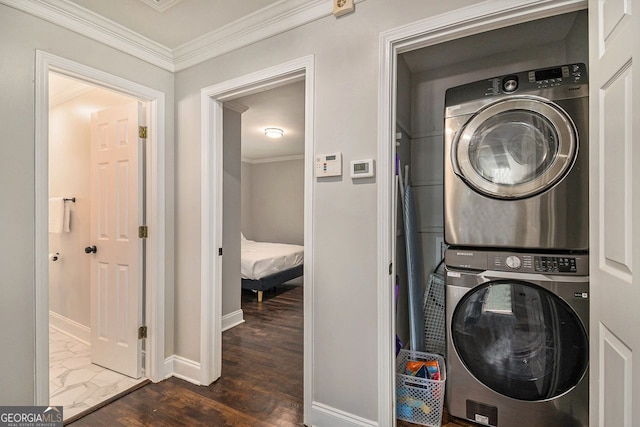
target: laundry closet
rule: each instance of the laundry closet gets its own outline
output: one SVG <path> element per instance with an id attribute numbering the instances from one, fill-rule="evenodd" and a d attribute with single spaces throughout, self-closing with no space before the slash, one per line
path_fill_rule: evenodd
<path id="1" fill-rule="evenodd" d="M 417 259 L 421 265 L 420 296 L 433 278 L 429 276 L 438 268 L 441 272 L 446 243 L 444 238 L 445 221 L 456 221 L 455 217 L 444 218 L 444 174 L 445 156 L 451 155 L 445 151 L 445 92 L 450 88 L 499 76 L 572 64 L 588 64 L 588 11 L 583 10 L 515 25 L 431 46 L 399 55 L 397 63 L 396 148 L 399 181 L 412 188 L 415 207 L 418 242 Z M 406 235 L 399 193 L 397 210 L 396 245 L 397 303 L 396 326 L 397 337 L 405 349 L 416 341 L 411 337 L 417 329 L 424 330 L 423 324 L 416 327 L 416 319 L 424 323 L 425 311 L 416 317 L 409 308 L 411 303 L 415 310 L 415 297 L 408 284 Z M 417 258 L 415 252 L 408 257 Z"/>

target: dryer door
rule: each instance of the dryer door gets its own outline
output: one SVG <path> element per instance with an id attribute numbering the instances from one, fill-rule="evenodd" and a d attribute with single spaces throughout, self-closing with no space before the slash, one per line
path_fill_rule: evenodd
<path id="1" fill-rule="evenodd" d="M 577 155 L 578 145 L 575 126 L 565 111 L 555 104 L 543 98 L 528 96 L 514 96 L 492 103 L 480 110 L 466 123 L 457 136 L 451 153 L 456 173 L 476 191 L 495 198 L 512 199 L 525 198 L 542 192 L 552 187 L 571 169 Z"/>
<path id="2" fill-rule="evenodd" d="M 475 287 L 464 296 L 456 306 L 451 319 L 451 339 L 455 350 L 466 369 L 480 382 L 496 392 L 508 397 L 525 401 L 540 401 L 554 398 L 572 389 L 584 377 L 588 364 L 588 336 L 582 322 L 568 304 L 556 295 L 543 288 L 530 283 L 516 280 L 497 280 Z"/>

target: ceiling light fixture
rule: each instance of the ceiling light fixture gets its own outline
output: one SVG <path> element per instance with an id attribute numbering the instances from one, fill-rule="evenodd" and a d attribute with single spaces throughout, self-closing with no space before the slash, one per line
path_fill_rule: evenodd
<path id="1" fill-rule="evenodd" d="M 272 138 L 280 138 L 282 137 L 284 133 L 282 129 L 276 128 L 266 128 L 264 131 L 266 136 Z"/>

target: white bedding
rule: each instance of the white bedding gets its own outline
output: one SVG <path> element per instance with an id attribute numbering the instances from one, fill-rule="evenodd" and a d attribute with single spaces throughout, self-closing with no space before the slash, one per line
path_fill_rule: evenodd
<path id="1" fill-rule="evenodd" d="M 242 239 L 241 242 L 241 277 L 248 279 L 257 280 L 277 272 L 283 271 L 303 264 L 304 254 L 304 246 L 276 243 L 258 242 Z"/>

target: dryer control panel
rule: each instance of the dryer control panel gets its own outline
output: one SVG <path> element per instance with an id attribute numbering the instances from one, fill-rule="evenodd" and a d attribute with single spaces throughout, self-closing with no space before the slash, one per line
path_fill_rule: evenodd
<path id="1" fill-rule="evenodd" d="M 558 67 L 538 70 L 528 72 L 528 79 L 530 83 L 535 84 L 541 89 L 544 88 L 559 86 L 565 83 L 581 83 L 583 80 L 583 76 L 586 77 L 586 68 L 584 64 L 571 64 Z"/>
<path id="2" fill-rule="evenodd" d="M 504 97 L 515 95 L 532 95 L 541 96 L 550 100 L 579 98 L 588 96 L 588 77 L 587 68 L 584 63 L 571 63 L 542 69 L 538 69 L 509 74 L 469 83 L 447 89 L 445 93 L 445 118 L 476 113 L 482 106 Z"/>
<path id="3" fill-rule="evenodd" d="M 522 273 L 587 276 L 589 273 L 588 254 L 542 254 L 505 252 L 459 249 L 449 249 L 445 252 L 445 264 L 449 267 L 477 270 L 504 271 Z"/>

